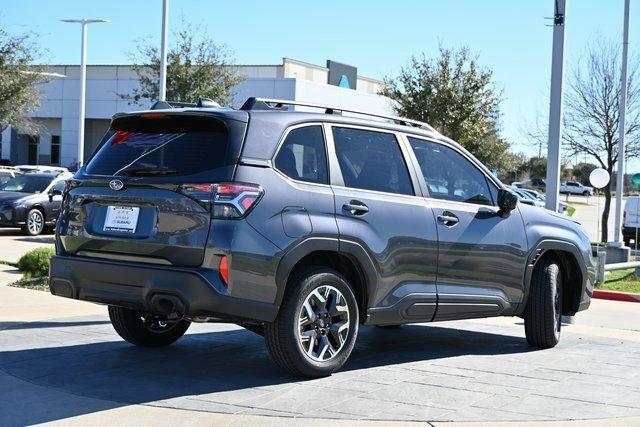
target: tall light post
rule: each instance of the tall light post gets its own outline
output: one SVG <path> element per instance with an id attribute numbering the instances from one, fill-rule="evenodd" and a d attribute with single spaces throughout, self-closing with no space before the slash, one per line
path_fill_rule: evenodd
<path id="1" fill-rule="evenodd" d="M 161 35 L 161 51 L 160 70 L 159 93 L 159 101 L 166 101 L 166 93 L 167 53 L 168 25 L 169 0 L 163 0 L 162 28 Z"/>
<path id="2" fill-rule="evenodd" d="M 546 186 L 546 199 L 545 208 L 555 211 L 558 211 L 560 172 L 560 146 L 562 134 L 561 123 L 562 125 L 563 71 L 564 61 L 563 57 L 564 47 L 564 33 L 566 6 L 566 0 L 554 0 L 554 19 L 552 64 L 548 137 L 548 148 Z"/>
<path id="3" fill-rule="evenodd" d="M 614 246 L 621 246 L 622 220 L 623 213 L 622 204 L 622 198 L 624 187 L 625 157 L 625 120 L 626 112 L 627 90 L 628 49 L 629 31 L 629 18 L 630 0 L 625 0 L 624 15 L 623 38 L 622 64 L 621 75 L 621 87 L 619 103 L 619 128 L 618 157 L 618 163 L 616 181 L 616 210 L 614 236 Z"/>
<path id="4" fill-rule="evenodd" d="M 69 23 L 76 23 L 81 24 L 81 53 L 80 76 L 79 107 L 78 138 L 78 156 L 77 160 L 79 169 L 82 165 L 84 160 L 84 132 L 85 108 L 86 86 L 86 54 L 87 32 L 87 25 L 95 23 L 105 23 L 109 21 L 102 19 L 63 19 L 62 22 Z"/>

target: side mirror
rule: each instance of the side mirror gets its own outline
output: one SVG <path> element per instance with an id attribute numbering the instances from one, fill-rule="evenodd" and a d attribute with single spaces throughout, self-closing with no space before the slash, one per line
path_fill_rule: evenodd
<path id="1" fill-rule="evenodd" d="M 511 211 L 515 209 L 518 202 L 518 196 L 511 191 L 507 189 L 498 189 L 498 201 L 499 213 L 503 216 L 508 215 Z"/>

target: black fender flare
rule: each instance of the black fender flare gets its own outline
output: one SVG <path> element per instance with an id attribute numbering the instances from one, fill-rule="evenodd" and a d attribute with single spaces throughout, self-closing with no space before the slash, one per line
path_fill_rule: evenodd
<path id="1" fill-rule="evenodd" d="M 587 269 L 582 260 L 582 255 L 580 249 L 573 243 L 568 241 L 553 239 L 541 239 L 536 244 L 529 252 L 527 256 L 527 264 L 523 281 L 523 297 L 522 301 L 518 306 L 515 315 L 521 315 L 524 311 L 529 296 L 532 273 L 535 267 L 536 263 L 547 250 L 556 250 L 570 253 L 575 259 L 581 271 L 582 279 L 580 296 L 585 292 L 586 282 L 588 275 Z"/>
<path id="2" fill-rule="evenodd" d="M 298 243 L 286 252 L 286 254 L 281 258 L 276 271 L 275 279 L 277 287 L 276 298 L 275 302 L 278 306 L 282 303 L 289 275 L 296 264 L 303 258 L 312 252 L 321 251 L 334 252 L 351 258 L 360 268 L 365 281 L 365 287 L 364 291 L 366 292 L 365 302 L 368 309 L 371 300 L 374 296 L 378 281 L 379 274 L 372 259 L 364 247 L 357 242 L 341 240 L 329 237 L 308 237 Z"/>

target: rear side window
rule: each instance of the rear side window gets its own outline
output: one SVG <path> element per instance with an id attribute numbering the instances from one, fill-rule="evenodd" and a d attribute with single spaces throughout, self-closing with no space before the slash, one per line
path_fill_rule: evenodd
<path id="1" fill-rule="evenodd" d="M 415 154 L 429 191 L 429 196 L 433 198 L 485 205 L 493 205 L 493 193 L 484 174 L 468 160 L 458 152 L 447 146 L 424 140 L 408 137 L 410 144 Z"/>
<path id="2" fill-rule="evenodd" d="M 160 118 L 126 117 L 115 120 L 96 153 L 86 167 L 87 174 L 96 175 L 151 176 L 172 176 L 191 175 L 222 167 L 227 165 L 228 132 L 225 123 L 213 118 L 182 115 L 168 115 Z"/>
<path id="3" fill-rule="evenodd" d="M 334 127 L 333 132 L 336 153 L 345 185 L 348 187 L 385 192 L 409 195 L 414 195 L 413 189 L 406 164 L 396 138 L 393 134 L 359 129 Z"/>
<path id="4" fill-rule="evenodd" d="M 328 184 L 327 159 L 323 133 L 321 126 L 317 125 L 313 125 L 294 129 L 289 132 L 281 147 L 275 160 L 275 167 L 284 174 L 293 179 L 307 182 Z"/>

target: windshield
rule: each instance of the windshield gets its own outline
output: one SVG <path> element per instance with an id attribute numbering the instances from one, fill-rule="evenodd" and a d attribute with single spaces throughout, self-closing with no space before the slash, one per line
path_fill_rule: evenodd
<path id="1" fill-rule="evenodd" d="M 6 191 L 28 193 L 40 193 L 44 191 L 51 182 L 53 178 L 45 176 L 31 175 L 21 175 L 11 179 L 0 185 L 0 191 Z"/>
<path id="2" fill-rule="evenodd" d="M 189 175 L 226 166 L 227 131 L 224 123 L 216 119 L 193 116 L 168 116 L 151 119 L 137 116 L 127 117 L 114 121 L 97 152 L 87 165 L 86 170 L 88 174 L 102 175 L 133 176 Z"/>

